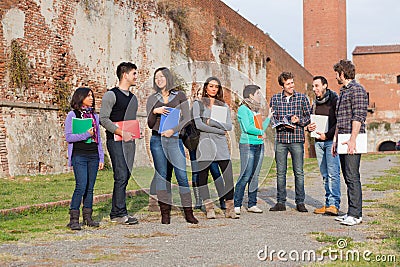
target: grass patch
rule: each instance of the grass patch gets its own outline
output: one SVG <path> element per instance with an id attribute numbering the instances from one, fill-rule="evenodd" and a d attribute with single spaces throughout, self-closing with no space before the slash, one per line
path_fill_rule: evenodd
<path id="1" fill-rule="evenodd" d="M 157 231 L 157 232 L 152 233 L 148 234 L 133 234 L 125 235 L 125 237 L 130 238 L 137 238 L 144 239 L 158 237 L 176 236 L 176 235 L 168 233 L 165 233 Z"/>
<path id="2" fill-rule="evenodd" d="M 18 214 L 12 214 L 0 217 L 0 244 L 6 242 L 22 240 L 30 240 L 34 239 L 43 240 L 52 240 L 65 239 L 68 234 L 75 233 L 66 227 L 66 226 L 69 221 L 69 207 L 56 207 L 45 210 L 35 211 L 28 211 Z M 111 200 L 99 203 L 92 208 L 94 209 L 93 216 L 94 220 L 98 221 L 102 221 L 101 227 L 107 227 L 109 219 L 109 213 L 111 209 Z M 141 194 L 137 196 L 127 198 L 127 209 L 132 213 L 142 212 L 148 204 L 148 196 L 145 194 Z"/>

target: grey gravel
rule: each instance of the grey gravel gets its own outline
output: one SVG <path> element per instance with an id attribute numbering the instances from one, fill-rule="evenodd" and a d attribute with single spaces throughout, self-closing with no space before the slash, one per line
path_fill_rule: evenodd
<path id="1" fill-rule="evenodd" d="M 324 191 L 319 173 L 306 173 L 306 206 L 309 210 L 308 214 L 295 211 L 293 176 L 288 176 L 288 193 L 287 212 L 271 212 L 267 210 L 275 203 L 275 180 L 266 188 L 260 188 L 259 199 L 259 207 L 265 211 L 261 214 L 249 213 L 243 207 L 240 220 L 225 219 L 221 210 L 217 209 L 217 220 L 207 220 L 202 212 L 195 213 L 200 222 L 197 226 L 186 223 L 180 211 L 173 211 L 171 225 L 161 225 L 158 213 L 139 213 L 134 215 L 140 219 L 139 225 L 127 225 L 113 224 L 108 221 L 103 221 L 98 229 L 85 228 L 81 231 L 61 233 L 54 238 L 60 241 L 37 242 L 16 242 L 0 245 L 0 266 L 194 266 L 264 266 L 268 265 L 287 266 L 304 266 L 308 261 L 294 261 L 282 262 L 275 256 L 272 260 L 260 261 L 257 256 L 258 252 L 268 247 L 268 250 L 283 250 L 287 252 L 294 250 L 300 253 L 305 250 L 316 250 L 327 245 L 316 241 L 311 232 L 323 232 L 329 235 L 351 237 L 355 241 L 365 241 L 367 237 L 365 231 L 373 218 L 364 213 L 364 223 L 352 227 L 342 226 L 331 216 L 316 215 L 312 213 L 314 209 L 323 205 Z M 384 158 L 362 163 L 362 182 L 372 182 L 371 178 L 382 175 L 383 171 L 397 164 L 396 157 L 389 155 Z M 364 190 L 364 199 L 374 199 L 382 197 L 384 193 Z M 346 192 L 344 182 L 342 182 L 342 212 L 347 210 Z"/>

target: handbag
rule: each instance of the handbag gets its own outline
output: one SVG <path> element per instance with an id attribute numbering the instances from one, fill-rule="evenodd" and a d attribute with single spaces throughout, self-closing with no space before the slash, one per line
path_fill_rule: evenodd
<path id="1" fill-rule="evenodd" d="M 200 131 L 196 126 L 193 116 L 193 108 L 192 106 L 191 113 L 191 119 L 183 128 L 180 133 L 180 137 L 185 147 L 190 151 L 196 150 L 199 143 L 200 135 Z M 202 102 L 198 100 L 198 102 L 200 106 L 200 115 L 201 117 L 204 111 L 204 106 Z"/>

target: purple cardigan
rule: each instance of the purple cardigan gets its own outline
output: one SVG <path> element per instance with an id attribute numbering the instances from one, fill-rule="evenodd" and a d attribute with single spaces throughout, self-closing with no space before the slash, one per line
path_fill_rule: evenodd
<path id="1" fill-rule="evenodd" d="M 91 136 L 89 132 L 87 132 L 80 134 L 73 134 L 72 131 L 72 118 L 76 118 L 74 111 L 70 111 L 67 116 L 66 120 L 65 121 L 65 136 L 66 140 L 68 143 L 68 166 L 72 166 L 71 160 L 73 148 L 73 143 L 76 142 L 87 140 Z M 103 151 L 101 139 L 100 135 L 99 118 L 97 114 L 95 114 L 96 126 L 96 130 L 98 134 L 98 151 L 99 155 L 100 163 L 104 163 L 104 151 Z"/>

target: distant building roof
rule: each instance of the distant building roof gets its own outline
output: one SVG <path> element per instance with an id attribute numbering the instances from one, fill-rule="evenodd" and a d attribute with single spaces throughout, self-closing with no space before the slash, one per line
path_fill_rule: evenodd
<path id="1" fill-rule="evenodd" d="M 397 45 L 391 45 L 371 46 L 357 46 L 352 53 L 353 55 L 372 54 L 394 53 L 400 53 L 400 44 L 395 44 Z"/>

